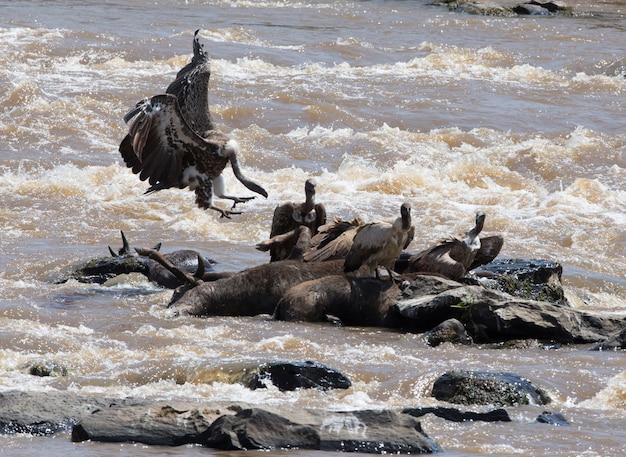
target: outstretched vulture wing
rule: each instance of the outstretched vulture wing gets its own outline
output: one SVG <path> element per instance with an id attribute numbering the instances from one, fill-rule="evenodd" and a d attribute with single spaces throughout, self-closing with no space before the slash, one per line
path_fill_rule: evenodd
<path id="1" fill-rule="evenodd" d="M 182 187 L 186 184 L 181 183 L 181 175 L 184 167 L 198 165 L 196 158 L 201 156 L 210 161 L 211 159 L 226 163 L 227 159 L 221 155 L 225 140 L 219 135 L 210 139 L 204 139 L 194 132 L 186 123 L 181 113 L 176 97 L 165 93 L 142 101 L 123 118 L 129 125 L 129 133 L 120 146 L 120 152 L 127 166 L 132 168 L 133 173 L 138 173 L 141 180 L 148 180 L 151 185 L 163 188 L 175 186 Z"/>

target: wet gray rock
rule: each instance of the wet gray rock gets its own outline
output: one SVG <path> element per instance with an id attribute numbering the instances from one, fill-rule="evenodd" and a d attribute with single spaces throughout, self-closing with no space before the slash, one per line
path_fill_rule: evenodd
<path id="1" fill-rule="evenodd" d="M 100 399 L 94 398 L 77 401 L 74 395 L 63 392 L 58 393 L 40 392 L 26 392 L 11 391 L 0 393 L 0 433 L 28 433 L 36 435 L 50 435 L 71 430 L 80 418 L 88 415 L 95 410 L 106 407 L 107 403 L 106 399 Z"/>
<path id="2" fill-rule="evenodd" d="M 565 3 L 557 0 L 549 1 L 532 0 L 532 1 L 518 5 L 516 8 L 520 8 L 529 6 L 532 7 L 540 7 L 543 11 L 539 11 L 539 14 L 544 15 L 544 10 L 551 14 L 563 14 L 567 15 L 573 13 L 573 8 L 569 6 Z M 515 11 L 519 14 L 527 14 L 521 11 Z"/>
<path id="3" fill-rule="evenodd" d="M 590 350 L 594 351 L 615 350 L 626 349 L 626 327 L 625 329 L 610 337 L 591 348 Z"/>
<path id="4" fill-rule="evenodd" d="M 115 402 L 109 404 L 106 408 L 94 410 L 90 415 L 84 416 L 73 427 L 71 436 L 72 442 L 80 442 L 88 440 L 107 442 L 137 442 L 150 445 L 175 446 L 200 442 L 203 433 L 207 431 L 214 420 L 215 410 L 205 410 L 201 408 L 167 403 L 142 401 L 132 405 Z"/>
<path id="5" fill-rule="evenodd" d="M 334 412 L 324 415 L 320 428 L 321 450 L 334 451 L 385 454 L 408 454 L 442 452 L 441 447 L 423 431 L 420 422 L 412 416 L 387 410 L 366 410 L 364 411 Z"/>
<path id="6" fill-rule="evenodd" d="M 439 446 L 423 432 L 419 422 L 411 416 L 388 411 L 361 411 L 328 413 L 317 420 L 317 425 L 295 422 L 276 414 L 257 408 L 242 411 L 234 416 L 230 415 L 221 417 L 214 423 L 206 434 L 205 446 L 226 450 L 242 450 L 261 449 L 266 450 L 291 448 L 383 454 L 388 453 L 398 454 L 431 453 L 440 450 Z"/>
<path id="7" fill-rule="evenodd" d="M 336 389 L 348 389 L 351 385 L 351 381 L 341 373 L 320 363 L 311 361 L 303 362 L 272 362 L 261 365 L 253 374 L 251 379 L 247 384 L 249 388 L 254 389 L 267 387 L 267 382 L 271 382 L 275 386 L 282 391 L 292 391 L 298 389 L 307 389 L 312 388 L 321 390 Z"/>
<path id="8" fill-rule="evenodd" d="M 563 289 L 561 279 L 563 270 L 561 264 L 553 261 L 540 259 L 499 258 L 472 271 L 472 277 L 481 279 L 481 283 L 486 287 L 505 292 L 516 297 L 541 301 L 546 301 L 563 305 L 569 305 Z"/>
<path id="9" fill-rule="evenodd" d="M 299 406 L 261 409 L 239 402 L 214 402 L 207 404 L 192 402 L 90 397 L 68 392 L 53 391 L 49 392 L 0 392 L 0 431 L 4 433 L 29 433 L 39 435 L 51 435 L 71 432 L 72 441 L 131 442 L 163 446 L 176 446 L 193 443 L 223 449 L 272 449 L 293 448 L 376 453 L 425 453 L 439 451 L 440 447 L 424 433 L 418 420 L 410 415 L 387 410 L 375 411 L 352 411 L 342 412 L 303 408 Z"/>
<path id="10" fill-rule="evenodd" d="M 544 411 L 536 418 L 536 422 L 550 425 L 565 426 L 569 426 L 569 423 L 561 413 L 555 413 L 548 411 Z"/>
<path id="11" fill-rule="evenodd" d="M 513 10 L 516 13 L 522 15 L 535 15 L 533 16 L 542 15 L 551 15 L 552 13 L 546 8 L 540 5 L 531 3 L 524 3 L 526 4 L 521 4 L 514 7 Z"/>
<path id="12" fill-rule="evenodd" d="M 318 432 L 314 427 L 295 423 L 279 415 L 257 408 L 252 408 L 241 411 L 235 415 L 225 415 L 218 418 L 201 438 L 200 442 L 208 447 L 225 450 L 262 450 L 295 448 L 304 449 L 320 449 L 320 437 Z"/>
<path id="13" fill-rule="evenodd" d="M 472 338 L 467 333 L 462 323 L 458 319 L 449 319 L 443 322 L 430 331 L 426 332 L 424 336 L 428 345 L 434 347 L 446 342 L 449 342 L 455 344 L 465 344 L 467 345 L 472 344 Z"/>
<path id="14" fill-rule="evenodd" d="M 508 4 L 504 5 L 497 2 L 478 0 L 435 0 L 431 3 L 434 5 L 447 7 L 450 11 L 481 15 L 498 16 L 533 15 L 553 15 L 557 14 L 564 15 L 571 15 L 573 12 L 572 8 L 559 1 L 531 1 L 512 6 Z"/>
<path id="15" fill-rule="evenodd" d="M 551 399 L 545 391 L 526 379 L 511 373 L 497 373 L 477 371 L 450 371 L 439 377 L 433 384 L 432 395 L 437 400 L 466 405 L 480 405 L 515 406 L 531 404 L 542 405 L 550 403 Z"/>
<path id="16" fill-rule="evenodd" d="M 625 329 L 626 321 L 620 317 L 603 315 L 599 313 L 583 312 L 567 306 L 533 300 L 521 299 L 499 291 L 488 289 L 479 285 L 466 285 L 442 278 L 431 276 L 416 276 L 403 291 L 400 299 L 393 306 L 393 310 L 397 313 L 405 328 L 417 331 L 427 331 L 447 319 L 456 318 L 462 323 L 475 342 L 489 343 L 520 339 L 534 339 L 562 343 L 587 343 L 601 341 Z"/>
<path id="17" fill-rule="evenodd" d="M 455 11 L 470 14 L 496 16 L 512 16 L 516 14 L 511 8 L 503 6 L 494 2 L 483 2 L 459 1 L 455 7 L 450 9 Z"/>
<path id="18" fill-rule="evenodd" d="M 444 407 L 419 407 L 415 408 L 406 408 L 401 412 L 417 417 L 421 417 L 427 414 L 431 414 L 449 421 L 456 422 L 478 421 L 489 422 L 510 422 L 511 418 L 505 409 L 497 409 L 483 412 L 469 411 L 462 411 L 456 408 Z"/>

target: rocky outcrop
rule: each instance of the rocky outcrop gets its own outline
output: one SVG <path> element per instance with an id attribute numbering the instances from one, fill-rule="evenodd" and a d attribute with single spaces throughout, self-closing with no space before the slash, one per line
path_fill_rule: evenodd
<path id="1" fill-rule="evenodd" d="M 512 422 L 508 412 L 503 408 L 474 411 L 446 406 L 408 407 L 400 411 L 383 410 L 329 411 L 292 405 L 255 407 L 241 402 L 210 402 L 161 401 L 127 398 L 123 399 L 87 396 L 65 391 L 33 392 L 0 392 L 0 432 L 50 436 L 60 433 L 70 433 L 72 441 L 129 442 L 160 446 L 178 446 L 186 444 L 198 444 L 221 450 L 256 450 L 299 449 L 386 454 L 432 453 L 443 449 L 423 431 L 418 418 L 430 414 L 453 422 Z M 528 404 L 542 405 L 549 402 L 549 396 L 529 381 L 514 374 L 475 372 L 449 372 L 439 378 L 433 386 L 433 395 L 443 400 L 460 404 L 505 405 L 511 407 Z M 562 414 L 544 411 L 535 419 L 539 423 L 565 426 L 569 424 Z"/>
<path id="2" fill-rule="evenodd" d="M 71 431 L 72 441 L 132 442 L 163 446 L 176 446 L 193 443 L 219 449 L 275 449 L 292 448 L 373 453 L 415 454 L 439 451 L 440 447 L 424 433 L 418 420 L 413 416 L 389 410 L 328 411 L 298 407 L 254 408 L 242 403 L 221 402 L 204 405 L 197 403 L 87 397 L 67 392 L 52 391 L 35 393 L 19 392 L 5 392 L 0 394 L 0 430 L 5 433 L 33 433 L 47 436 L 62 431 Z"/>
<path id="3" fill-rule="evenodd" d="M 542 405 L 550 403 L 551 399 L 544 390 L 536 386 L 528 380 L 511 373 L 497 373 L 474 371 L 451 371 L 442 375 L 433 383 L 432 394 L 437 400 L 466 405 L 516 406 L 529 404 Z"/>
<path id="4" fill-rule="evenodd" d="M 491 342 L 530 338 L 563 343 L 586 343 L 602 341 L 624 329 L 626 321 L 621 317 L 581 311 L 570 307 L 551 303 L 517 298 L 505 293 L 489 289 L 479 285 L 465 285 L 442 278 L 430 276 L 417 276 L 403 291 L 401 298 L 393 305 L 393 309 L 398 315 L 397 320 L 402 322 L 405 328 L 415 331 L 427 331 L 445 320 L 453 318 L 461 321 L 475 342 Z"/>
<path id="5" fill-rule="evenodd" d="M 574 10 L 561 1 L 548 1 L 534 0 L 512 6 L 508 4 L 504 5 L 497 2 L 477 0 L 434 0 L 431 4 L 439 6 L 444 6 L 453 11 L 471 14 L 498 16 L 533 15 L 572 15 Z"/>
<path id="6" fill-rule="evenodd" d="M 574 10 L 563 2 L 555 0 L 551 1 L 546 1 L 534 0 L 532 1 L 523 3 L 518 5 L 513 8 L 514 12 L 521 15 L 553 15 L 557 14 L 564 15 L 571 15 Z"/>
<path id="7" fill-rule="evenodd" d="M 293 422 L 277 414 L 269 412 L 259 408 L 252 408 L 241 411 L 235 415 L 225 415 L 218 418 L 201 438 L 202 443 L 209 447 L 225 450 L 254 450 L 287 449 L 293 448 L 300 449 L 320 449 L 321 440 L 318 431 L 314 427 Z"/>

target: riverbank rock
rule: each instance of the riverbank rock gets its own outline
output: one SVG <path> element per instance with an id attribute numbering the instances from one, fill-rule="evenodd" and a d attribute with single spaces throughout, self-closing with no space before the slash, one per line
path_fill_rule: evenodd
<path id="1" fill-rule="evenodd" d="M 551 399 L 545 391 L 537 387 L 528 380 L 515 374 L 507 373 L 496 373 L 477 371 L 451 371 L 442 375 L 434 382 L 431 395 L 437 400 L 466 405 L 516 406 L 529 404 L 544 405 L 550 403 Z"/>
<path id="2" fill-rule="evenodd" d="M 238 383 L 253 390 L 273 386 L 282 391 L 292 391 L 298 389 L 316 389 L 320 390 L 341 389 L 346 389 L 351 386 L 351 382 L 347 377 L 337 370 L 315 361 L 289 361 L 274 360 L 261 363 L 224 363 L 218 366 L 203 369 L 201 374 L 195 375 L 190 379 L 184 378 L 178 379 L 178 382 L 190 382 L 208 384 L 217 383 L 233 384 Z"/>
<path id="3" fill-rule="evenodd" d="M 522 15 L 552 15 L 556 14 L 567 15 L 571 15 L 573 12 L 573 8 L 560 1 L 544 1 L 534 0 L 532 1 L 520 4 L 514 7 L 512 11 Z"/>
<path id="4" fill-rule="evenodd" d="M 208 447 L 226 450 L 260 450 L 296 448 L 301 449 L 320 449 L 320 437 L 318 431 L 310 426 L 295 423 L 283 417 L 259 408 L 252 408 L 241 411 L 235 415 L 224 415 L 216 420 L 202 437 L 200 441 Z"/>

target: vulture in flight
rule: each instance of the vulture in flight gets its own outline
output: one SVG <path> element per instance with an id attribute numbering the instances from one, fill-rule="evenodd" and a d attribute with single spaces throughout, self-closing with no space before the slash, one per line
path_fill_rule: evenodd
<path id="1" fill-rule="evenodd" d="M 222 209 L 214 205 L 213 196 L 233 200 L 232 210 L 236 204 L 248 201 L 255 197 L 239 197 L 226 195 L 222 173 L 229 161 L 237 179 L 251 191 L 267 197 L 267 192 L 258 184 L 244 177 L 239 166 L 238 157 L 240 152 L 238 143 L 216 129 L 209 110 L 208 89 L 210 74 L 210 59 L 199 42 L 197 29 L 194 35 L 193 46 L 194 55 L 190 63 L 178 72 L 176 79 L 168 86 L 166 93 L 142 100 L 123 118 L 129 125 L 128 133 L 120 144 L 119 150 L 126 165 L 143 181 L 148 180 L 150 186 L 146 193 L 172 188 L 188 188 L 195 191 L 197 204 L 200 208 L 217 210 L 223 217 L 241 213 Z"/>

